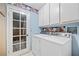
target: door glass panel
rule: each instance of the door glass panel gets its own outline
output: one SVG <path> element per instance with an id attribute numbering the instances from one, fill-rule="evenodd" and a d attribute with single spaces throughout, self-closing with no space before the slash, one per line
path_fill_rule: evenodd
<path id="1" fill-rule="evenodd" d="M 13 27 L 15 27 L 19 28 L 19 24 L 20 26 L 19 21 L 13 21 Z"/>
<path id="2" fill-rule="evenodd" d="M 26 15 L 21 14 L 21 19 L 22 21 L 26 21 Z"/>
<path id="3" fill-rule="evenodd" d="M 15 44 L 17 45 L 13 45 L 13 52 L 15 52 L 19 50 L 20 50 L 20 44 Z"/>
<path id="4" fill-rule="evenodd" d="M 21 49 L 25 49 L 26 47 L 26 43 L 21 43 Z"/>
<path id="5" fill-rule="evenodd" d="M 13 20 L 20 20 L 20 13 L 13 12 Z"/>
<path id="6" fill-rule="evenodd" d="M 15 52 L 19 50 L 27 48 L 26 47 L 26 15 L 15 12 L 13 12 L 13 52 Z"/>
<path id="7" fill-rule="evenodd" d="M 19 37 L 13 37 L 13 44 L 18 43 L 20 43 Z"/>
<path id="8" fill-rule="evenodd" d="M 26 36 L 21 36 L 21 42 L 26 42 Z"/>
<path id="9" fill-rule="evenodd" d="M 26 28 L 26 22 L 21 22 L 21 28 Z"/>
<path id="10" fill-rule="evenodd" d="M 13 35 L 19 35 L 20 34 L 20 30 L 18 29 L 13 29 Z"/>
<path id="11" fill-rule="evenodd" d="M 26 35 L 26 29 L 21 29 L 21 35 Z"/>

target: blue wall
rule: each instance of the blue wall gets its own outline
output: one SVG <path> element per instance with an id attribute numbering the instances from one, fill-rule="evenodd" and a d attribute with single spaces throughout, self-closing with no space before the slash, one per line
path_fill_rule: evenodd
<path id="1" fill-rule="evenodd" d="M 30 43 L 31 43 L 30 47 L 32 47 L 32 36 L 35 34 L 39 34 L 40 32 L 40 30 L 38 24 L 39 24 L 38 21 L 38 14 L 37 14 L 33 12 L 31 12 L 30 17 L 30 24 L 31 28 L 30 26 L 31 33 L 30 31 L 31 36 Z"/>
<path id="2" fill-rule="evenodd" d="M 79 56 L 79 35 L 77 35 L 73 34 L 72 45 L 72 55 L 75 56 Z"/>

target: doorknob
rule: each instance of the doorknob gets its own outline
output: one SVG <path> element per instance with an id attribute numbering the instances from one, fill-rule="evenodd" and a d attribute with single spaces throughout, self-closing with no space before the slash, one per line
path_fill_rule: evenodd
<path id="1" fill-rule="evenodd" d="M 28 33 L 27 36 L 29 36 Z"/>

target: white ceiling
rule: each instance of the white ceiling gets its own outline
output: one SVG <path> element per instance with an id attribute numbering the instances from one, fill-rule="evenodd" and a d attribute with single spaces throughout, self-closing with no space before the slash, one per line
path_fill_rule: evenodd
<path id="1" fill-rule="evenodd" d="M 38 10 L 46 3 L 25 3 L 26 5 L 31 6 L 31 7 L 37 9 Z"/>

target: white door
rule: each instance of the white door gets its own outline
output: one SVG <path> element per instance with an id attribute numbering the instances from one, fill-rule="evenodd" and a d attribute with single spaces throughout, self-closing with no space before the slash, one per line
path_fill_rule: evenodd
<path id="1" fill-rule="evenodd" d="M 29 20 L 28 17 L 29 17 L 29 14 L 25 11 L 24 10 L 20 10 L 21 9 L 15 8 L 13 7 L 13 8 L 9 8 L 7 9 L 7 55 L 21 55 L 27 53 L 29 51 L 29 36 L 28 35 L 30 34 L 28 33 L 28 23 L 27 24 L 28 20 Z M 13 8 L 14 8 L 14 9 Z"/>

